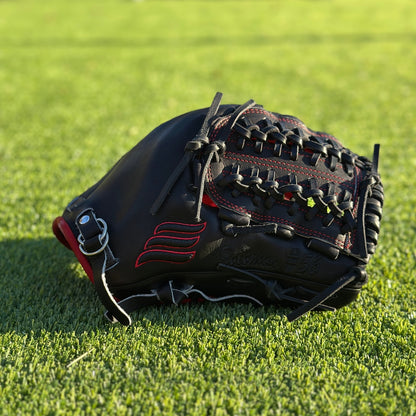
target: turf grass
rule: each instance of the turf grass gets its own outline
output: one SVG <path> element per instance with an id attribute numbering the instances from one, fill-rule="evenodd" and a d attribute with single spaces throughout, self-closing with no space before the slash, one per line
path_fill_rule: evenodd
<path id="1" fill-rule="evenodd" d="M 416 243 L 416 207 L 415 28 L 416 4 L 410 0 L 384 1 L 212 1 L 42 0 L 1 0 L 0 5 L 0 281 L 2 316 L 0 323 L 0 414 L 66 415 L 70 414 L 309 415 L 412 415 L 416 414 L 415 388 L 416 296 L 415 273 Z M 102 306 L 74 257 L 56 242 L 51 233 L 51 223 L 70 200 L 100 178 L 121 155 L 158 124 L 186 111 L 207 106 L 216 91 L 224 92 L 224 102 L 240 103 L 252 98 L 270 110 L 296 115 L 314 129 L 329 131 L 358 153 L 370 156 L 374 142 L 381 143 L 381 172 L 387 196 L 378 250 L 368 269 L 370 278 L 358 301 L 334 313 L 315 313 L 289 324 L 282 309 L 226 305 L 150 308 L 135 314 L 133 327 L 110 326 L 102 317 Z"/>

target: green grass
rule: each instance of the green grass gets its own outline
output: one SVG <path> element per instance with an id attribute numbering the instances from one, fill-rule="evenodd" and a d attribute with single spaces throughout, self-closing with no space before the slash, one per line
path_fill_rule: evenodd
<path id="1" fill-rule="evenodd" d="M 415 272 L 416 248 L 416 74 L 416 3 L 410 0 L 365 1 L 212 1 L 42 0 L 1 0 L 0 5 L 0 289 L 2 316 L 0 322 L 0 415 L 28 414 L 55 415 L 81 414 L 299 415 L 416 415 L 416 289 Z M 224 93 L 224 102 L 241 103 L 253 98 L 270 110 L 297 115 L 312 128 L 331 132 L 356 152 L 370 156 L 374 142 L 381 143 L 381 172 L 387 196 L 379 248 L 369 267 L 370 279 L 358 301 L 335 313 L 315 313 L 289 324 L 282 309 L 223 305 L 146 309 L 135 315 L 133 327 L 110 326 L 102 317 L 103 310 L 90 283 L 69 251 L 62 248 L 51 234 L 51 222 L 73 197 L 98 180 L 116 160 L 154 127 L 178 114 L 208 105 L 217 89 Z"/>

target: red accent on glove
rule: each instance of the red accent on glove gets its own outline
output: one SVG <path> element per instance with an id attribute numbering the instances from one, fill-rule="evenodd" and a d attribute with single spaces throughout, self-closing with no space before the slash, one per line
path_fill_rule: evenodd
<path id="1" fill-rule="evenodd" d="M 82 253 L 79 248 L 79 244 L 67 222 L 61 217 L 57 217 L 54 221 L 52 226 L 54 234 L 61 243 L 73 251 L 76 257 L 82 266 L 85 272 L 91 281 L 94 284 L 93 272 L 91 267 L 86 257 Z"/>
<path id="2" fill-rule="evenodd" d="M 206 194 L 204 194 L 203 197 L 202 202 L 203 204 L 211 207 L 218 208 L 218 207 L 212 199 Z"/>

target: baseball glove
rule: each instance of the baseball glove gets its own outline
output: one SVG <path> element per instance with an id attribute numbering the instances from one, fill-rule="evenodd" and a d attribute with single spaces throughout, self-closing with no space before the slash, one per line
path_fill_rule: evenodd
<path id="1" fill-rule="evenodd" d="M 329 134 L 311 130 L 297 118 L 267 111 L 251 100 L 242 105 L 220 105 L 222 94 L 217 92 L 210 108 L 190 112 L 160 125 L 116 163 L 100 181 L 72 201 L 53 225 L 54 233 L 60 241 L 73 251 L 94 285 L 110 320 L 131 325 L 130 313 L 142 306 L 153 304 L 178 304 L 201 299 L 212 301 L 233 300 L 293 307 L 288 320 L 293 320 L 314 309 L 332 311 L 353 301 L 367 280 L 366 266 L 377 245 L 383 202 L 383 188 L 377 171 L 379 146 L 375 144 L 373 160 L 358 156 Z"/>

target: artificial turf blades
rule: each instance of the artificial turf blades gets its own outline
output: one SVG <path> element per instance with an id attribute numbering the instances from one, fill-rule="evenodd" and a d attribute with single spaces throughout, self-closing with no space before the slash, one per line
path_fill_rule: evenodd
<path id="1" fill-rule="evenodd" d="M 415 389 L 416 297 L 415 272 L 416 246 L 416 148 L 415 3 L 410 0 L 384 1 L 212 1 L 42 0 L 4 0 L 0 2 L 0 284 L 2 315 L 0 322 L 0 414 L 63 415 L 73 414 L 196 415 L 318 414 L 323 415 L 414 415 L 416 411 Z M 293 323 L 288 323 L 283 309 L 231 305 L 149 308 L 136 314 L 131 329 L 106 323 L 95 291 L 70 252 L 61 247 L 51 234 L 51 223 L 70 200 L 99 179 L 115 161 L 158 124 L 187 111 L 207 106 L 216 90 L 224 92 L 224 103 L 241 103 L 252 98 L 270 110 L 297 116 L 313 129 L 328 131 L 357 153 L 370 156 L 374 142 L 382 143 L 380 170 L 387 195 L 378 250 L 368 269 L 370 279 L 358 301 L 334 313 L 312 313 Z"/>

